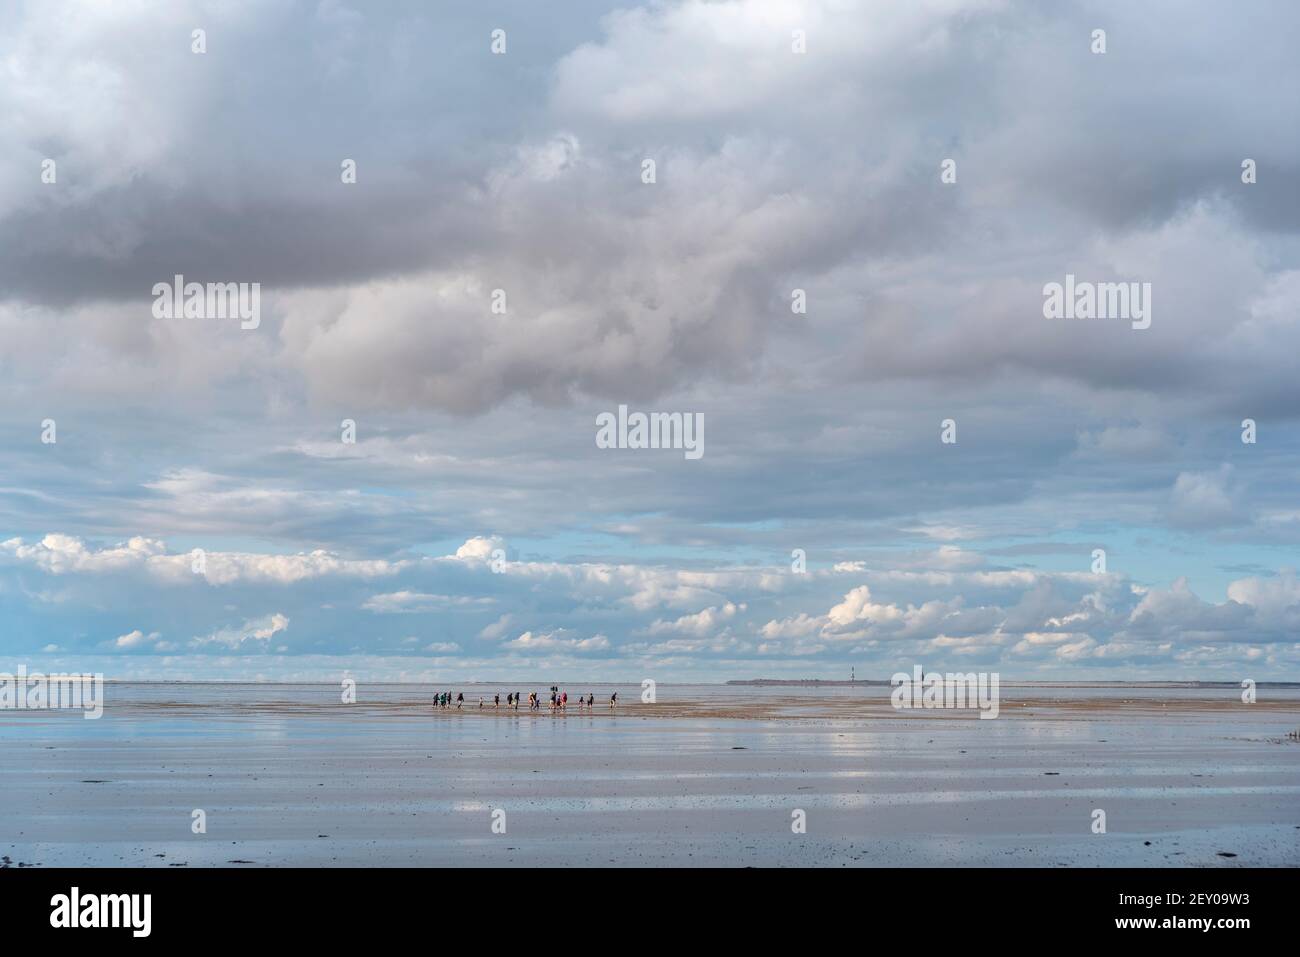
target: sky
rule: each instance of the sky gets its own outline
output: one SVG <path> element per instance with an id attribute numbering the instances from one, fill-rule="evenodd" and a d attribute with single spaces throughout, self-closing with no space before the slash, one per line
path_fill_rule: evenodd
<path id="1" fill-rule="evenodd" d="M 466 3 L 239 0 L 176 2 L 0 2 L 0 669 L 100 671 L 110 678 L 503 681 L 887 677 L 898 670 L 998 671 L 1005 680 L 1300 679 L 1300 58 L 1300 6 L 1285 1 L 1042 4 L 1009 0 Z M 702 420 L 702 450 L 599 447 L 596 419 L 623 407 Z M 1149 328 L 1127 317 L 1047 318 L 1044 288 L 1067 278 L 1148 288 Z M 157 317 L 155 284 L 258 283 L 259 319 Z"/>

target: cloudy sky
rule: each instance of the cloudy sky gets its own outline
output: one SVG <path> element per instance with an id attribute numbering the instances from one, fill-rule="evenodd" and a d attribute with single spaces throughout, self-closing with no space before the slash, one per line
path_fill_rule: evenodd
<path id="1" fill-rule="evenodd" d="M 768 676 L 883 677 L 916 664 L 1022 678 L 1300 680 L 1300 71 L 1300 6 L 1287 2 L 1050 4 L 1006 0 L 462 3 L 259 0 L 182 3 L 0 1 L 0 666 L 104 671 L 109 677 L 706 680 Z M 190 281 L 261 283 L 261 321 L 154 318 L 152 287 L 179 274 Z M 1151 323 L 1043 317 L 1044 284 L 1085 280 L 1151 283 Z M 596 416 L 618 408 L 702 414 L 705 451 L 597 448 Z"/>

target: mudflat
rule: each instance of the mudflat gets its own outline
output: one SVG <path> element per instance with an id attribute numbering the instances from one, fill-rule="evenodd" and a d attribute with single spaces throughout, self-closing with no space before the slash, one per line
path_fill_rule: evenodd
<path id="1" fill-rule="evenodd" d="M 997 720 L 979 720 L 976 711 L 897 711 L 881 687 L 810 689 L 659 685 L 654 703 L 642 703 L 639 686 L 620 687 L 618 708 L 608 708 L 609 687 L 572 685 L 570 695 L 595 693 L 591 712 L 492 708 L 493 694 L 545 688 L 464 686 L 464 708 L 433 709 L 433 688 L 415 685 L 360 686 L 355 704 L 342 704 L 337 685 L 163 684 L 107 685 L 104 717 L 93 722 L 67 712 L 1 712 L 0 865 L 266 866 L 289 865 L 538 866 L 676 864 L 831 866 L 987 865 L 1044 866 L 1295 866 L 1300 863 L 1300 740 L 1300 691 L 1262 689 L 1252 705 L 1227 689 L 1005 687 Z"/>

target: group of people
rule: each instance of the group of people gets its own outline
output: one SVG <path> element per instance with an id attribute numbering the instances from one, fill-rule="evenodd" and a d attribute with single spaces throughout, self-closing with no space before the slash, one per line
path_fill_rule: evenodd
<path id="1" fill-rule="evenodd" d="M 455 693 L 444 691 L 435 694 L 434 703 L 435 708 L 446 709 L 454 705 L 457 710 L 463 709 L 465 699 L 463 692 Z M 554 686 L 550 690 L 550 709 L 552 713 L 567 711 L 569 700 L 568 694 Z M 594 710 L 594 694 L 589 692 L 585 697 L 579 696 L 575 699 L 579 712 Z M 537 692 L 530 692 L 527 697 L 528 711 L 540 711 L 543 701 Z M 506 697 L 506 709 L 518 711 L 521 701 L 521 693 L 509 692 Z M 501 709 L 501 696 L 496 692 L 491 704 L 492 709 Z M 609 706 L 612 710 L 617 704 L 617 692 L 613 692 L 609 700 Z M 481 695 L 478 700 L 478 708 L 483 709 L 489 705 Z"/>

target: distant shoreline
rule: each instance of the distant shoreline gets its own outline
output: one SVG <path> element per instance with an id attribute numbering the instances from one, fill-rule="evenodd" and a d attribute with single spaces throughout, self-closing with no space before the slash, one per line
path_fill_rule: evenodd
<path id="1" fill-rule="evenodd" d="M 724 682 L 728 686 L 781 687 L 828 687 L 891 686 L 889 680 L 875 680 L 865 679 L 848 681 L 844 680 L 824 679 L 737 679 Z"/>
<path id="2" fill-rule="evenodd" d="M 1020 680 L 1002 677 L 1000 685 L 1007 688 L 1064 688 L 1241 689 L 1241 681 L 1183 680 L 1091 681 L 1069 680 Z M 533 684 L 548 688 L 552 685 L 573 687 L 579 685 L 598 687 L 639 688 L 642 682 L 636 680 L 580 679 L 488 680 L 460 681 L 452 679 L 414 681 L 356 678 L 357 682 L 373 685 L 480 688 L 527 686 Z M 784 679 L 756 678 L 719 681 L 658 681 L 659 686 L 736 687 L 809 687 L 891 687 L 891 681 L 879 679 Z M 295 686 L 338 686 L 338 680 L 316 680 L 294 681 L 239 679 L 174 679 L 116 678 L 104 677 L 105 685 L 216 685 Z M 1256 688 L 1300 689 L 1300 681 L 1255 681 Z"/>

